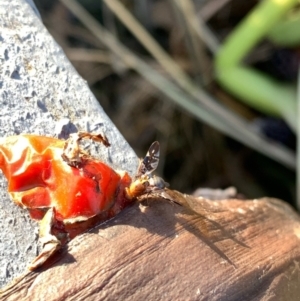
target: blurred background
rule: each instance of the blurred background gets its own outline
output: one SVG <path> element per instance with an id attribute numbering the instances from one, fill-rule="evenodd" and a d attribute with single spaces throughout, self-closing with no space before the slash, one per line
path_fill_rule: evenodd
<path id="1" fill-rule="evenodd" d="M 161 159 L 157 173 L 170 183 L 171 188 L 190 194 L 199 187 L 222 188 L 233 186 L 246 198 L 256 198 L 266 196 L 281 198 L 296 207 L 296 146 L 297 76 L 300 57 L 300 46 L 298 7 L 298 1 L 284 0 L 250 1 L 228 0 L 65 0 L 35 0 L 45 26 L 60 45 L 78 72 L 86 81 L 108 115 L 139 156 L 143 157 L 152 141 L 159 140 L 161 147 Z"/>

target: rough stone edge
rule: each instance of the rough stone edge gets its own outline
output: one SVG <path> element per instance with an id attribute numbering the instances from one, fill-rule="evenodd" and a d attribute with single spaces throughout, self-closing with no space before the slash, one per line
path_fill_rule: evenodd
<path id="1" fill-rule="evenodd" d="M 63 52 L 46 30 L 39 18 L 39 14 L 32 0 L 3 0 L 0 5 L 0 37 L 2 41 L 0 48 L 1 69 L 0 74 L 0 136 L 3 137 L 23 133 L 31 133 L 49 136 L 63 132 L 64 136 L 76 128 L 93 132 L 105 132 L 113 146 L 108 150 L 92 144 L 92 153 L 116 168 L 128 170 L 132 175 L 137 167 L 137 157 L 133 151 L 106 115 L 90 91 L 83 79 L 79 76 L 66 57 Z M 8 195 L 6 181 L 2 175 L 0 181 L 0 193 L 1 197 L 0 208 L 0 286 L 5 285 L 25 270 L 28 264 L 37 255 L 37 224 L 30 220 L 27 212 L 15 206 Z"/>

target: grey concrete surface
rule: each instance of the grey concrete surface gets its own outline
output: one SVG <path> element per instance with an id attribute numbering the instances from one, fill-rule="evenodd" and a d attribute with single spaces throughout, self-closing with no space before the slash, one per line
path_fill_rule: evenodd
<path id="1" fill-rule="evenodd" d="M 117 168 L 126 170 L 133 174 L 137 167 L 138 161 L 136 155 L 106 115 L 90 91 L 84 80 L 76 72 L 60 48 L 49 34 L 43 25 L 30 0 L 30 4 L 24 0 L 1 0 L 0 6 L 0 137 L 8 136 L 23 133 L 31 133 L 51 136 L 58 135 L 65 136 L 76 128 L 92 132 L 102 132 L 106 134 L 112 145 L 109 149 L 99 146 L 93 146 L 93 154 Z M 16 206 L 11 200 L 6 191 L 7 186 L 5 178 L 0 174 L 0 286 L 4 285 L 23 272 L 29 263 L 37 254 L 37 223 L 30 220 L 27 211 Z"/>

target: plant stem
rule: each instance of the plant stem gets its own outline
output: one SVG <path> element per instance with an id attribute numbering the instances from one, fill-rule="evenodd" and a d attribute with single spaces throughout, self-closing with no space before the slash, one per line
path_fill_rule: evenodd
<path id="1" fill-rule="evenodd" d="M 298 0 L 264 0 L 258 4 L 256 8 L 252 11 L 227 39 L 217 54 L 215 61 L 216 74 L 217 78 L 222 85 L 249 105 L 259 110 L 268 114 L 283 116 L 292 128 L 296 129 L 296 91 L 293 86 L 280 83 L 252 69 L 240 66 L 242 61 L 255 45 L 262 40 L 277 22 L 279 22 L 286 12 L 298 2 Z"/>
<path id="2" fill-rule="evenodd" d="M 269 33 L 268 37 L 272 42 L 281 46 L 290 47 L 296 46 L 300 44 L 300 12 L 298 11 L 288 16 L 287 17 L 287 18 L 276 24 Z"/>

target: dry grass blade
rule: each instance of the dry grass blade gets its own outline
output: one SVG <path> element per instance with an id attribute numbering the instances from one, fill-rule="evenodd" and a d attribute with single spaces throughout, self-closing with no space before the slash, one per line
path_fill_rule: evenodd
<path id="1" fill-rule="evenodd" d="M 175 0 L 174 2 L 176 6 L 180 9 L 186 21 L 189 25 L 190 29 L 193 29 L 195 35 L 196 34 L 198 38 L 198 39 L 202 40 L 211 51 L 212 53 L 216 53 L 218 51 L 219 47 L 219 43 L 216 37 L 201 19 L 200 17 L 195 14 L 195 8 L 193 2 L 190 0 Z"/>
<path id="2" fill-rule="evenodd" d="M 157 72 L 142 60 L 135 55 L 118 41 L 107 31 L 89 14 L 74 0 L 61 0 L 83 24 L 116 55 L 127 65 L 138 73 L 151 83 L 158 89 L 166 95 L 171 98 L 173 102 L 183 108 L 194 116 L 231 137 L 250 147 L 255 149 L 280 162 L 290 168 L 295 168 L 295 157 L 293 153 L 287 149 L 279 145 L 269 142 L 247 127 L 247 124 L 230 112 L 216 103 L 209 95 L 195 86 L 188 81 L 184 90 L 190 92 L 188 94 L 182 90 L 165 77 Z M 195 99 L 199 100 L 196 103 Z"/>
<path id="3" fill-rule="evenodd" d="M 103 8 L 103 20 L 105 27 L 109 29 L 109 30 L 116 39 L 118 39 L 118 32 L 117 27 L 114 16 L 110 9 L 106 8 L 108 7 L 104 5 Z M 124 64 L 122 64 L 121 60 L 116 57 L 112 52 L 111 55 L 112 56 L 113 56 L 110 61 L 113 69 L 117 72 L 115 73 L 123 73 L 125 70 Z"/>
<path id="4" fill-rule="evenodd" d="M 173 8 L 177 21 L 180 26 L 182 30 L 181 36 L 184 38 L 191 62 L 192 68 L 195 75 L 193 79 L 201 85 L 205 85 L 211 81 L 211 76 L 208 71 L 210 70 L 211 65 L 204 46 L 202 41 L 196 36 L 195 31 L 187 20 L 190 16 L 190 12 L 189 9 L 182 9 L 185 8 L 189 8 L 189 6 L 184 4 L 182 6 L 180 1 L 175 1 L 171 0 L 173 1 L 168 1 Z"/>
<path id="5" fill-rule="evenodd" d="M 199 10 L 198 16 L 205 21 L 209 19 L 220 10 L 229 2 L 232 0 L 210 0 L 208 1 L 207 1 L 200 11 Z"/>
<path id="6" fill-rule="evenodd" d="M 65 51 L 69 59 L 73 61 L 78 61 L 95 62 L 109 64 L 111 64 L 111 55 L 107 51 L 82 48 L 83 49 L 77 48 L 65 48 Z"/>
<path id="7" fill-rule="evenodd" d="M 183 86 L 188 80 L 187 76 L 168 54 L 159 45 L 144 28 L 130 13 L 119 1 L 115 0 L 103 0 L 105 3 L 123 23 L 133 34 L 147 50 L 165 69 L 173 78 L 179 85 Z"/>

